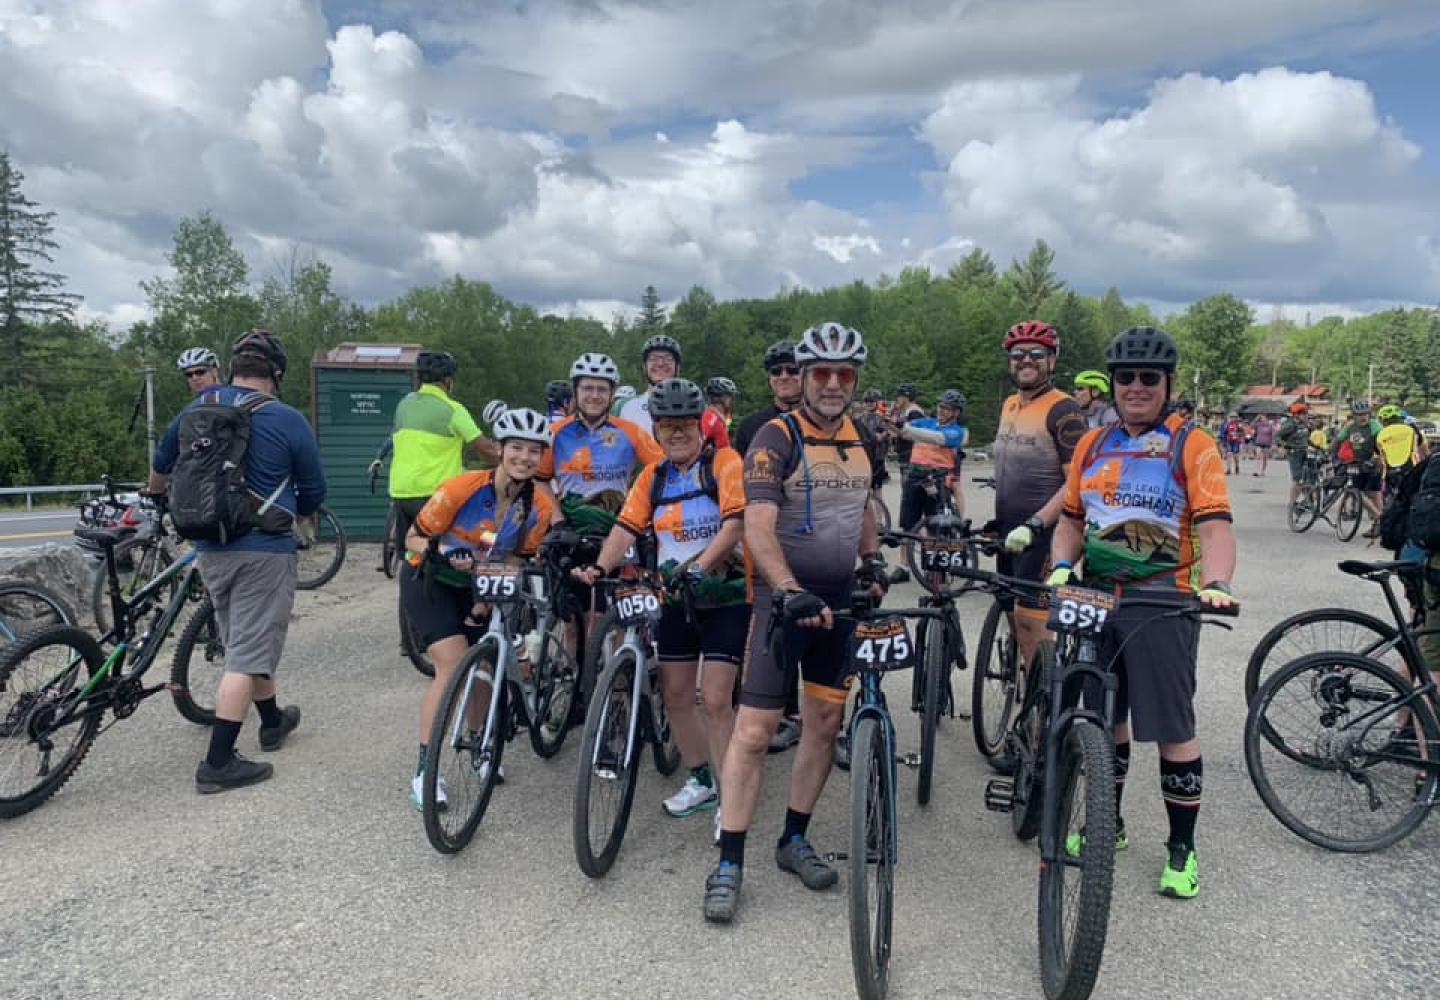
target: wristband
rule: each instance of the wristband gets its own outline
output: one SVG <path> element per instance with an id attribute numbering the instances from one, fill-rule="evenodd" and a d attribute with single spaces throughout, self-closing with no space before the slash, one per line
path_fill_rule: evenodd
<path id="1" fill-rule="evenodd" d="M 1070 560 L 1057 560 L 1052 563 L 1052 569 L 1072 569 L 1074 565 L 1074 562 Z"/>
<path id="2" fill-rule="evenodd" d="M 1037 515 L 1033 515 L 1025 522 L 1025 526 L 1029 528 L 1038 535 L 1046 530 L 1046 526 L 1043 520 Z"/>

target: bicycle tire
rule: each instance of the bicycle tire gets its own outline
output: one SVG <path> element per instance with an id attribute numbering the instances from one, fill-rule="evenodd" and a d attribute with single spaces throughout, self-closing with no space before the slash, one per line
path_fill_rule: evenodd
<path id="1" fill-rule="evenodd" d="M 1044 713 L 1038 703 L 1050 675 L 1057 667 L 1054 641 L 1044 640 L 1038 644 L 1029 670 L 1023 677 L 1026 688 L 1022 695 L 1019 719 L 1016 726 L 1017 742 L 1026 743 L 1025 747 L 1017 747 L 1014 780 L 1015 804 L 1011 811 L 1012 829 L 1018 840 L 1029 841 L 1038 835 L 1042 818 L 1045 783 L 1043 771 L 1044 731 Z M 1025 721 L 1030 731 L 1021 734 L 1019 720 Z"/>
<path id="2" fill-rule="evenodd" d="M 224 666 L 225 647 L 220 635 L 213 602 L 207 594 L 181 632 L 172 662 L 170 692 L 176 708 L 185 719 L 198 725 L 208 726 L 213 724 L 215 717 L 213 701 Z M 212 667 L 218 663 L 218 674 L 212 683 L 196 682 L 197 651 L 201 662 Z M 196 698 L 196 689 L 209 692 L 209 700 L 203 695 Z"/>
<path id="3" fill-rule="evenodd" d="M 868 502 L 874 511 L 878 528 L 882 531 L 886 531 L 892 528 L 893 521 L 891 513 L 883 498 L 878 493 L 872 491 Z"/>
<path id="4" fill-rule="evenodd" d="M 0 642 L 10 642 L 29 632 L 57 625 L 74 625 L 76 621 L 75 613 L 65 599 L 44 586 L 17 579 L 0 579 Z"/>
<path id="5" fill-rule="evenodd" d="M 619 625 L 618 613 L 613 607 L 607 609 L 598 620 L 594 629 L 586 634 L 583 647 L 584 655 L 579 665 L 581 669 L 580 690 L 584 704 L 588 706 L 595 690 L 597 681 L 615 644 L 611 642 L 610 649 L 606 649 L 606 639 L 613 636 L 617 644 L 623 630 Z"/>
<path id="6" fill-rule="evenodd" d="M 534 671 L 537 711 L 529 726 L 532 748 L 537 755 L 546 759 L 554 756 L 561 748 L 571 727 L 572 709 L 579 677 L 579 669 L 572 655 L 565 649 L 563 639 L 564 621 L 557 618 L 552 629 L 543 635 L 539 657 L 534 657 Z"/>
<path id="7" fill-rule="evenodd" d="M 399 544 L 397 538 L 399 516 L 397 507 L 392 500 L 388 508 L 382 541 L 380 569 L 388 579 L 394 579 L 400 558 Z"/>
<path id="8" fill-rule="evenodd" d="M 403 653 L 417 671 L 425 677 L 434 678 L 434 665 L 416 630 L 413 626 L 406 611 L 402 600 L 398 602 L 398 615 L 401 649 Z"/>
<path id="9" fill-rule="evenodd" d="M 891 787 L 891 759 L 879 718 L 867 714 L 853 727 L 851 764 L 847 892 L 849 907 L 850 949 L 856 989 L 862 1000 L 883 1000 L 887 992 L 893 918 L 893 872 L 894 816 L 890 808 L 895 796 Z M 873 891 L 870 885 L 872 869 L 874 877 Z"/>
<path id="10" fill-rule="evenodd" d="M 1117 835 L 1113 751 L 1106 734 L 1087 720 L 1081 718 L 1068 727 L 1059 756 L 1059 772 L 1048 793 L 1055 797 L 1052 825 L 1041 842 L 1051 844 L 1061 857 L 1041 865 L 1037 921 L 1042 984 L 1047 1000 L 1086 1000 L 1090 995 L 1099 972 L 1106 941 L 1113 888 L 1114 855 Z M 1068 835 L 1082 833 L 1080 853 L 1074 864 L 1065 856 Z M 1078 872 L 1079 883 L 1070 902 L 1066 890 L 1071 872 Z M 1083 794 L 1084 818 L 1075 822 L 1076 804 Z M 1073 918 L 1072 929 L 1067 933 L 1067 918 Z"/>
<path id="11" fill-rule="evenodd" d="M 921 724 L 921 748 L 917 779 L 917 801 L 919 805 L 927 805 L 931 797 L 936 751 L 936 740 L 945 689 L 949 679 L 951 657 L 948 630 L 942 620 L 927 620 L 924 631 L 923 680 Z"/>
<path id="12" fill-rule="evenodd" d="M 674 736 L 673 727 L 670 726 L 662 704 L 650 705 L 651 699 L 648 695 L 644 697 L 650 710 L 645 717 L 653 719 L 658 716 L 661 721 L 660 732 L 651 732 L 651 744 L 653 761 L 657 772 L 664 777 L 669 777 L 676 773 L 681 762 L 681 753 Z"/>
<path id="13" fill-rule="evenodd" d="M 159 537 L 118 545 L 115 552 L 122 597 L 128 601 L 141 589 L 173 563 L 176 557 Z M 114 623 L 108 587 L 108 573 L 103 559 L 98 565 L 91 587 L 90 602 L 92 616 L 101 635 L 113 633 Z M 179 576 L 167 587 L 167 598 L 173 595 L 179 584 Z"/>
<path id="14" fill-rule="evenodd" d="M 998 601 L 993 601 L 987 613 L 979 638 L 972 680 L 971 727 L 977 749 L 986 759 L 995 757 L 1004 747 L 1005 737 L 1014 708 L 1018 680 L 1016 639 L 1009 618 Z"/>
<path id="15" fill-rule="evenodd" d="M 640 710 L 640 705 L 632 696 L 637 663 L 631 650 L 621 649 L 603 673 L 587 712 L 578 758 L 576 787 L 572 808 L 572 841 L 578 866 L 590 878 L 600 878 L 607 874 L 613 865 L 623 842 L 637 782 L 641 749 L 638 738 L 633 746 L 629 742 L 631 714 Z M 615 793 L 615 813 L 598 831 L 590 810 L 597 797 L 597 788 L 603 788 Z M 610 763 L 606 774 L 600 774 L 602 755 Z M 603 838 L 598 849 L 592 835 L 602 832 Z"/>
<path id="16" fill-rule="evenodd" d="M 485 813 L 497 782 L 506 743 L 505 730 L 508 714 L 509 683 L 501 683 L 498 698 L 488 698 L 482 731 L 461 738 L 461 745 L 451 746 L 454 723 L 469 715 L 472 699 L 480 697 L 480 683 L 470 683 L 471 674 L 483 670 L 499 653 L 495 639 L 489 635 L 468 650 L 454 669 L 432 722 L 422 784 L 422 814 L 427 839 L 439 853 L 456 854 L 470 843 Z M 440 809 L 437 794 L 442 768 L 446 770 L 447 805 Z M 471 792 L 473 779 L 473 798 L 467 797 L 468 809 L 456 805 L 459 792 Z M 490 661 L 482 656 L 487 649 L 493 652 Z M 478 734 L 479 746 L 472 741 Z"/>
<path id="17" fill-rule="evenodd" d="M 1290 529 L 1296 533 L 1302 533 L 1309 529 L 1319 515 L 1319 489 L 1313 485 L 1304 485 L 1287 508 L 1287 519 Z"/>
<path id="18" fill-rule="evenodd" d="M 1338 539 L 1343 542 L 1349 542 L 1354 538 L 1363 517 L 1363 504 L 1358 490 L 1348 487 L 1343 490 L 1338 502 L 1335 523 L 1335 532 Z"/>
<path id="19" fill-rule="evenodd" d="M 1282 666 L 1310 653 L 1326 651 L 1344 651 L 1378 659 L 1392 666 L 1403 665 L 1403 653 L 1397 644 L 1398 634 L 1395 626 L 1371 614 L 1348 608 L 1318 608 L 1292 615 L 1273 626 L 1256 645 L 1248 660 L 1244 680 L 1244 692 L 1247 705 L 1251 704 L 1264 681 Z M 1305 629 L 1307 636 L 1316 625 L 1321 625 L 1314 639 L 1301 640 L 1296 637 Z M 1387 646 L 1391 649 L 1388 655 L 1378 658 L 1375 653 Z M 1354 626 L 1354 633 L 1341 629 L 1345 625 Z M 1276 654 L 1276 648 L 1283 648 L 1284 652 Z"/>
<path id="20" fill-rule="evenodd" d="M 1401 709 L 1401 701 L 1414 690 L 1407 680 L 1383 663 L 1345 652 L 1323 652 L 1303 657 L 1280 670 L 1263 684 L 1247 715 L 1244 733 L 1245 762 L 1253 786 L 1270 813 L 1291 832 L 1316 846 L 1342 853 L 1370 853 L 1392 846 L 1419 826 L 1432 806 L 1440 777 L 1432 767 L 1416 779 L 1424 760 L 1417 756 L 1412 767 L 1399 761 L 1354 763 L 1366 756 L 1365 740 L 1371 740 L 1371 753 L 1387 744 L 1392 726 L 1385 721 Z M 1335 832 L 1342 819 L 1339 800 L 1364 798 L 1363 808 L 1354 812 L 1364 819 L 1376 818 L 1383 807 L 1375 778 L 1387 779 L 1394 818 L 1378 829 L 1354 835 Z M 1440 744 L 1440 727 L 1428 698 L 1409 701 L 1409 711 L 1432 754 Z M 1329 778 L 1325 800 L 1313 792 L 1297 798 L 1281 791 L 1294 777 Z M 1328 731 L 1349 713 L 1351 700 L 1370 708 L 1360 716 L 1376 720 L 1359 732 Z M 1288 706 L 1298 715 L 1318 711 L 1318 730 L 1292 732 L 1282 719 Z M 1274 742 L 1263 734 L 1262 720 L 1292 751 L 1269 756 L 1264 750 Z"/>
<path id="21" fill-rule="evenodd" d="M 42 628 L 23 635 L 0 651 L 0 777 L 12 774 L 40 775 L 39 780 L 18 790 L 0 785 L 0 818 L 14 818 L 32 811 L 52 797 L 70 778 L 84 760 L 99 731 L 103 711 L 88 711 L 67 725 L 74 728 L 75 738 L 56 763 L 50 754 L 41 768 L 38 754 L 35 766 L 14 766 L 33 744 L 37 730 L 47 738 L 59 732 L 37 716 L 75 688 L 81 679 L 77 672 L 83 669 L 85 681 L 95 676 L 106 659 L 97 641 L 85 631 L 70 624 Z"/>
<path id="22" fill-rule="evenodd" d="M 322 504 L 311 517 L 314 523 L 314 541 L 307 544 L 297 541 L 297 590 L 313 590 L 332 580 L 343 565 L 347 549 L 347 537 L 343 526 L 332 510 Z"/>

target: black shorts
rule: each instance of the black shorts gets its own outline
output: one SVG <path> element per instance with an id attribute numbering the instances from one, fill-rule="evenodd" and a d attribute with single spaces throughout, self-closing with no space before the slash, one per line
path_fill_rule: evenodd
<path id="1" fill-rule="evenodd" d="M 703 656 L 706 662 L 723 662 L 738 666 L 743 660 L 752 607 L 747 604 L 736 604 L 696 611 L 697 623 L 687 622 L 682 608 L 670 605 L 663 608 L 656 636 L 659 661 L 664 662 L 695 662 Z"/>
<path id="2" fill-rule="evenodd" d="M 1130 718 L 1133 741 L 1177 743 L 1194 739 L 1196 722 L 1194 703 L 1200 623 L 1192 618 L 1164 618 L 1166 608 L 1126 606 L 1124 599 L 1108 619 L 1100 644 L 1101 665 L 1107 664 L 1119 654 L 1112 667 L 1118 679 L 1114 719 L 1118 723 Z M 1103 690 L 1093 678 L 1086 685 L 1086 705 L 1096 711 L 1103 709 Z"/>
<path id="3" fill-rule="evenodd" d="M 402 607 L 416 631 L 424 648 L 451 636 L 464 636 L 470 644 L 475 643 L 488 630 L 488 621 L 473 626 L 464 624 L 475 603 L 473 595 L 469 588 L 455 587 L 426 579 L 416 567 L 405 564 L 400 572 L 400 598 Z"/>
<path id="4" fill-rule="evenodd" d="M 1030 547 L 1018 554 L 1011 554 L 1002 550 L 996 557 L 996 569 L 999 574 L 1029 581 L 1043 582 L 1048 574 L 1050 549 L 1054 530 L 1053 526 L 1039 533 Z M 999 597 L 1002 608 L 1007 611 L 1013 610 L 1015 604 L 1033 611 L 1041 611 L 1046 607 L 1043 597 L 1038 594 L 1021 596 L 1017 599 L 1006 596 Z M 1018 525 L 1000 525 L 999 534 L 1002 539 Z"/>
<path id="5" fill-rule="evenodd" d="M 419 513 L 427 503 L 429 498 L 392 499 L 397 514 L 395 544 L 398 550 L 403 553 L 406 549 L 405 540 Z"/>
<path id="6" fill-rule="evenodd" d="M 907 476 L 902 484 L 899 518 L 899 526 L 902 531 L 913 531 L 922 520 L 936 513 L 940 505 L 940 497 L 931 493 L 926 485 L 933 481 L 929 476 L 912 477 Z M 939 489 L 949 490 L 949 482 L 942 482 L 938 484 Z"/>
<path id="7" fill-rule="evenodd" d="M 1353 482 L 1356 488 L 1363 493 L 1377 493 L 1381 491 L 1382 483 L 1381 476 L 1378 470 L 1374 469 L 1361 470 L 1354 477 Z"/>
<path id="8" fill-rule="evenodd" d="M 843 705 L 847 697 L 850 665 L 850 641 L 854 622 L 838 619 L 831 630 L 780 625 L 784 630 L 784 663 L 777 663 L 770 648 L 768 633 L 772 609 L 771 590 L 757 587 L 741 683 L 740 706 L 779 711 L 785 708 L 790 693 L 794 691 L 797 669 L 806 694 L 828 702 Z M 848 587 L 835 593 L 810 590 L 835 609 L 847 609 L 850 591 Z"/>

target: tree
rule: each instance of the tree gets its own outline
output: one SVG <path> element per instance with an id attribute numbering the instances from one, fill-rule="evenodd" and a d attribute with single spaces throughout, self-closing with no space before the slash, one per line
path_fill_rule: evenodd
<path id="1" fill-rule="evenodd" d="M 1047 299 L 1065 289 L 1065 283 L 1057 277 L 1053 269 L 1054 253 L 1042 239 L 1038 239 L 1024 261 L 1014 260 L 1006 273 L 1005 282 L 1015 296 L 1023 311 L 1029 316 L 1037 315 Z"/>
<path id="2" fill-rule="evenodd" d="M 1100 303 L 1100 333 L 1107 343 L 1118 334 L 1132 325 L 1130 312 L 1120 295 L 1117 288 L 1110 286 Z"/>
<path id="3" fill-rule="evenodd" d="M 994 262 L 990 255 L 983 249 L 976 247 L 950 269 L 947 276 L 960 292 L 975 289 L 986 291 L 993 290 L 999 282 Z"/>
<path id="4" fill-rule="evenodd" d="M 220 222 L 207 211 L 181 220 L 176 228 L 173 250 L 165 257 L 176 273 L 172 279 L 158 277 L 140 283 L 157 317 L 157 326 L 171 330 L 184 342 L 208 344 L 221 351 L 258 320 L 259 306 L 249 292 L 247 263 Z"/>
<path id="5" fill-rule="evenodd" d="M 28 324 L 70 319 L 80 297 L 64 291 L 65 277 L 44 267 L 53 262 L 52 252 L 59 246 L 51 237 L 55 212 L 42 211 L 22 191 L 23 174 L 12 164 L 7 153 L 0 152 L 0 334 L 3 338 L 11 382 L 27 356 Z"/>
<path id="6" fill-rule="evenodd" d="M 647 331 L 647 335 L 652 335 L 660 331 L 667 321 L 665 311 L 660 304 L 657 291 L 653 285 L 647 285 L 642 295 L 640 313 L 637 325 Z"/>
<path id="7" fill-rule="evenodd" d="M 1198 369 L 1200 387 L 1208 396 L 1226 398 L 1245 384 L 1255 356 L 1255 343 L 1249 332 L 1254 318 L 1252 308 L 1232 294 L 1219 293 L 1193 303 L 1175 325 L 1181 356 L 1181 386 L 1190 385 Z"/>
<path id="8" fill-rule="evenodd" d="M 1090 309 L 1082 297 L 1073 291 L 1068 291 L 1061 297 L 1059 308 L 1054 317 L 1054 323 L 1060 335 L 1062 348 L 1059 362 L 1065 371 L 1074 372 L 1103 366 L 1103 345 Z"/>

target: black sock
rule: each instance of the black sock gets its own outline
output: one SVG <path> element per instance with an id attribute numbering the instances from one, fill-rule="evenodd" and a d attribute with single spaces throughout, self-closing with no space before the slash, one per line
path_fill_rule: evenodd
<path id="1" fill-rule="evenodd" d="M 795 837 L 804 838 L 812 815 L 787 808 L 784 829 L 778 843 L 781 847 Z"/>
<path id="2" fill-rule="evenodd" d="M 746 831 L 731 831 L 721 828 L 720 839 L 721 863 L 726 863 L 743 867 L 746 836 Z"/>
<path id="3" fill-rule="evenodd" d="M 419 750 L 416 768 L 416 776 L 423 774 L 428 749 L 426 744 L 422 743 L 419 746 Z"/>
<path id="4" fill-rule="evenodd" d="M 272 697 L 262 700 L 257 699 L 254 703 L 259 713 L 262 726 L 266 728 L 276 728 L 283 723 L 284 718 L 277 704 L 276 698 Z"/>
<path id="5" fill-rule="evenodd" d="M 1123 829 L 1124 825 L 1121 815 L 1121 802 L 1130 766 L 1131 750 L 1131 743 L 1127 741 L 1115 745 L 1114 763 L 1116 816 L 1117 822 L 1117 830 Z"/>
<path id="6" fill-rule="evenodd" d="M 690 769 L 690 776 L 699 784 L 712 788 L 716 785 L 708 762 L 703 762 Z"/>
<path id="7" fill-rule="evenodd" d="M 1180 762 L 1161 760 L 1160 769 L 1162 792 L 1170 825 L 1169 845 L 1194 848 L 1194 834 L 1203 788 L 1203 759 L 1198 757 L 1193 760 Z"/>
<path id="8" fill-rule="evenodd" d="M 231 721 L 218 718 L 212 723 L 210 744 L 206 759 L 207 763 L 216 768 L 225 766 L 234 755 L 234 748 L 243 724 L 241 721 Z"/>

